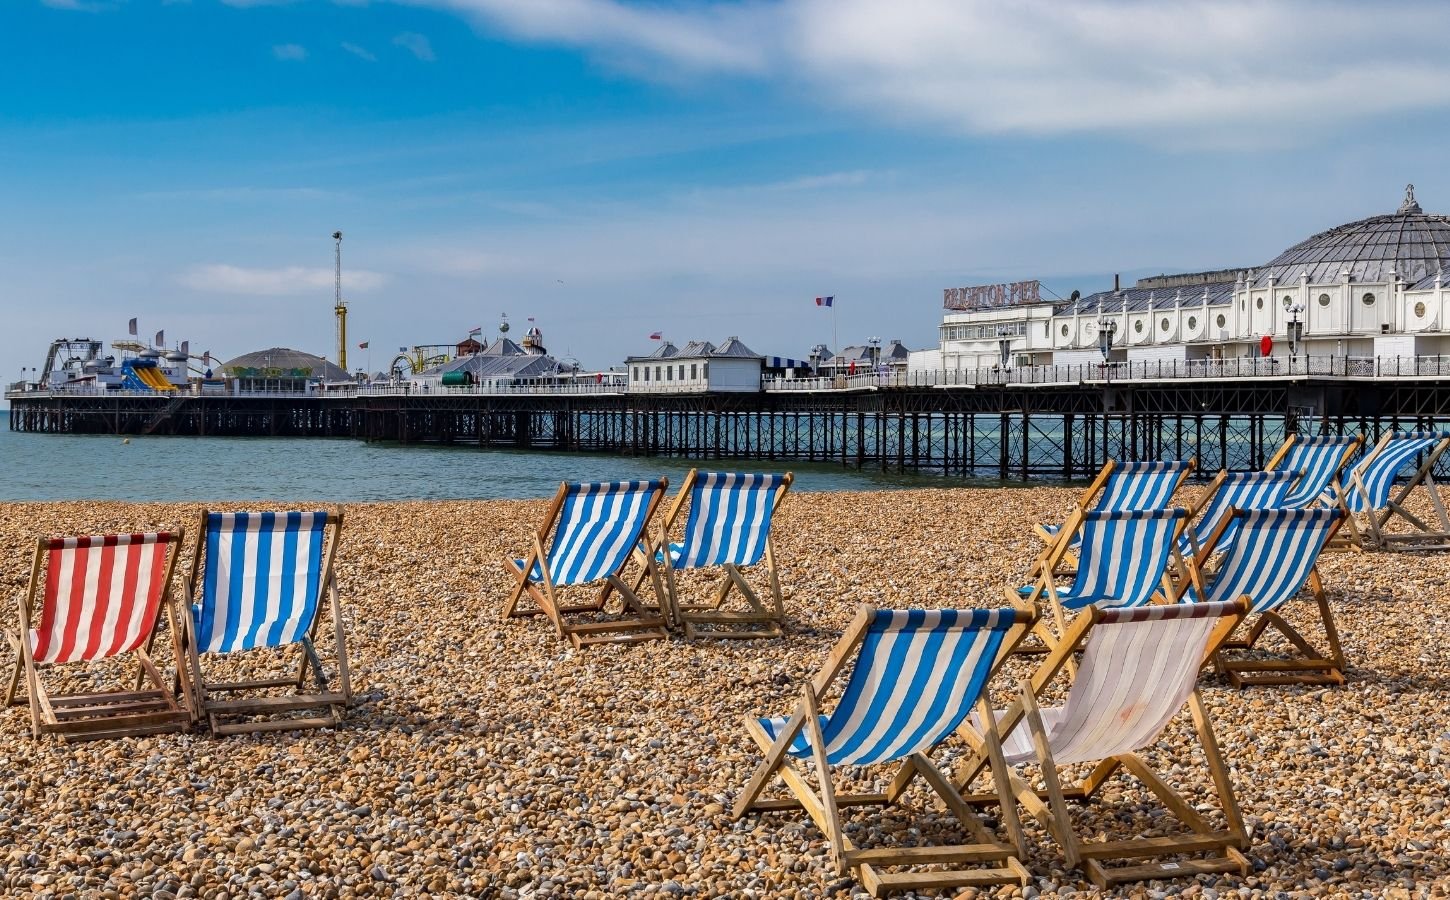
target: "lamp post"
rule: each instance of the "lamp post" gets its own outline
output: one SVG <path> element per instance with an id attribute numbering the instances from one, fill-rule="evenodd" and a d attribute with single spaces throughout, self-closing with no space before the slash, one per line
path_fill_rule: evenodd
<path id="1" fill-rule="evenodd" d="M 997 327 L 996 332 L 999 346 L 1000 364 L 1001 368 L 1006 369 L 1009 365 L 1011 354 L 1011 338 L 1013 334 L 1013 329 L 1008 326 L 1002 325 Z"/>
<path id="2" fill-rule="evenodd" d="M 871 365 L 874 372 L 879 370 L 880 350 L 881 338 L 878 336 L 873 336 L 867 339 L 871 349 Z"/>
<path id="3" fill-rule="evenodd" d="M 1297 355 L 1297 349 L 1302 337 L 1303 323 L 1299 321 L 1300 314 L 1304 312 L 1304 308 L 1301 304 L 1293 303 L 1287 296 L 1284 300 L 1285 311 L 1290 315 L 1290 320 L 1287 326 L 1287 334 L 1290 346 L 1291 366 Z"/>
<path id="4" fill-rule="evenodd" d="M 1117 327 L 1117 321 L 1109 317 L 1104 316 L 1099 319 L 1097 332 L 1099 348 L 1105 364 L 1108 362 Z"/>

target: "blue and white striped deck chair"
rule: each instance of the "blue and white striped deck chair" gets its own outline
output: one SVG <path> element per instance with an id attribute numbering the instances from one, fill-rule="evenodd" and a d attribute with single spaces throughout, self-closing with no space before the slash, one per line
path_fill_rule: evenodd
<path id="1" fill-rule="evenodd" d="M 679 493 L 664 516 L 654 554 L 663 571 L 672 617 L 690 638 L 698 632 L 714 637 L 775 637 L 784 634 L 785 619 L 784 602 L 770 534 L 775 513 L 794 479 L 792 474 L 702 473 L 692 469 L 682 484 Z M 687 604 L 682 601 L 677 572 L 717 567 L 724 570 L 708 604 Z M 764 604 L 741 570 L 763 562 L 771 604 Z M 687 501 L 690 510 L 680 542 L 669 542 L 670 531 Z M 722 609 L 732 590 L 737 590 L 749 608 L 743 611 Z M 730 626 L 747 626 L 745 631 Z M 661 548 L 668 544 L 668 556 Z"/>
<path id="2" fill-rule="evenodd" d="M 1148 511 L 1167 509 L 1175 493 L 1196 466 L 1196 460 L 1122 462 L 1109 460 L 1075 505 L 1076 510 L 1112 512 Z M 1067 552 L 1062 558 L 1068 566 L 1073 565 L 1082 536 L 1067 526 L 1037 524 L 1033 530 L 1047 545 L 1028 575 L 1035 578 L 1043 561 L 1066 532 Z"/>
<path id="3" fill-rule="evenodd" d="M 873 897 L 890 890 L 1014 883 L 1025 886 L 1029 874 L 1017 858 L 1023 853 L 1023 838 L 1011 799 L 1008 770 L 1002 765 L 990 766 L 1010 842 L 995 839 L 928 754 L 959 730 L 971 730 L 968 740 L 1000 762 L 1001 756 L 985 687 L 1036 618 L 1029 608 L 949 610 L 879 610 L 864 604 L 830 655 L 824 669 L 806 686 L 792 716 L 776 718 L 745 717 L 747 730 L 765 756 L 733 806 L 736 819 L 751 811 L 804 809 L 826 836 L 839 874 L 851 868 Z M 846 837 L 837 809 L 843 806 L 895 805 L 918 774 L 964 824 L 976 843 L 945 847 L 859 849 Z M 833 781 L 834 768 L 843 765 L 864 766 L 899 762 L 887 791 L 875 794 L 837 795 Z M 991 862 L 992 868 L 923 872 L 888 872 L 883 869 L 924 863 Z M 852 659 L 856 661 L 833 712 L 822 714 L 820 708 L 829 688 Z M 790 789 L 794 799 L 767 799 L 760 796 L 777 774 Z M 819 791 L 812 790 L 795 761 L 814 760 Z M 963 726 L 974 706 L 986 718 L 978 730 Z"/>
<path id="4" fill-rule="evenodd" d="M 1144 606 L 1156 597 L 1167 600 L 1174 596 L 1172 571 L 1184 571 L 1177 545 L 1187 522 L 1187 511 L 1180 507 L 1166 510 L 1126 512 L 1076 511 L 1068 523 L 1081 529 L 1082 539 L 1079 564 L 1070 587 L 1058 588 L 1053 572 L 1066 547 L 1061 545 L 1049 556 L 1035 583 L 1018 589 L 1018 594 L 1035 604 L 1047 603 L 1052 609 L 1058 635 L 1066 632 L 1066 614 L 1094 606 L 1107 608 Z M 1037 624 L 1036 632 L 1050 648 L 1057 639 L 1047 630 L 1045 620 Z"/>
<path id="5" fill-rule="evenodd" d="M 1205 539 L 1226 524 L 1227 531 L 1220 536 L 1218 546 L 1225 547 L 1232 542 L 1239 521 L 1230 515 L 1235 510 L 1282 508 L 1290 505 L 1283 500 L 1302 476 L 1297 470 L 1282 470 L 1232 473 L 1221 471 L 1205 490 L 1203 505 L 1189 512 L 1190 523 L 1179 543 L 1179 550 L 1186 561 L 1198 560 Z"/>
<path id="6" fill-rule="evenodd" d="M 1450 544 L 1450 518 L 1431 471 L 1450 443 L 1450 432 L 1390 432 L 1352 466 L 1345 480 L 1341 496 L 1345 507 L 1351 514 L 1364 514 L 1367 524 L 1361 528 L 1352 516 L 1347 523 L 1353 542 L 1368 549 L 1446 549 Z M 1422 484 L 1426 487 L 1429 501 L 1439 523 L 1438 529 L 1404 507 L 1404 501 L 1413 489 Z M 1415 531 L 1391 533 L 1385 527 L 1394 517 L 1403 518 Z M 1398 476 L 1413 465 L 1410 475 L 1396 490 L 1395 483 Z"/>
<path id="7" fill-rule="evenodd" d="M 1062 845 L 1069 868 L 1081 865 L 1096 886 L 1105 890 L 1123 882 L 1190 877 L 1211 872 L 1248 872 L 1251 864 L 1241 851 L 1251 843 L 1207 711 L 1197 688 L 1199 671 L 1243 619 L 1247 606 L 1242 598 L 1226 603 L 1175 604 L 1109 609 L 1094 607 L 1077 618 L 1062 641 L 1022 685 L 1018 698 L 994 715 L 1008 764 L 1036 763 L 1043 788 L 1014 777 L 1014 795 Z M 1086 840 L 1075 831 L 1067 800 L 1108 802 L 1103 788 L 1119 770 L 1130 773 L 1163 803 L 1162 817 L 1155 819 L 1152 838 Z M 1191 802 L 1172 787 L 1170 781 L 1190 778 L 1179 769 L 1193 764 L 1194 754 L 1178 750 L 1165 754 L 1174 771 L 1166 777 L 1153 772 L 1141 752 L 1160 744 L 1159 735 L 1187 704 L 1225 825 L 1216 828 L 1208 819 L 1209 805 Z M 977 777 L 992 762 L 979 747 L 957 770 L 956 785 Z M 1097 763 L 1078 783 L 1065 787 L 1058 766 Z M 1050 706 L 1038 704 L 1056 693 L 1058 676 L 1066 671 L 1071 679 L 1065 698 Z M 1175 818 L 1188 830 L 1169 833 L 1169 822 Z M 1175 856 L 1159 863 L 1144 860 Z"/>
<path id="8" fill-rule="evenodd" d="M 207 717 L 214 735 L 338 725 L 352 694 L 339 595 L 332 566 L 340 540 L 343 512 L 316 511 L 203 513 L 186 588 L 190 614 L 183 617 L 196 715 Z M 296 675 L 230 682 L 207 682 L 201 657 L 270 648 L 282 649 L 299 646 L 301 661 Z M 333 690 L 314 643 L 325 604 L 330 611 L 338 686 Z M 305 718 L 276 716 L 280 713 L 325 708 L 327 713 Z M 290 687 L 287 696 L 257 694 Z M 304 693 L 309 671 L 317 690 Z"/>
<path id="9" fill-rule="evenodd" d="M 516 582 L 503 610 L 503 618 L 544 614 L 552 620 L 560 636 L 568 639 L 576 648 L 591 643 L 638 641 L 667 637 L 666 622 L 657 609 L 646 606 L 622 576 L 662 498 L 668 480 L 648 480 L 561 484 L 540 527 L 534 532 L 532 549 L 526 558 L 505 557 L 505 567 Z M 623 605 L 622 615 L 599 621 L 568 621 L 575 614 L 603 612 L 611 592 L 618 592 Z M 559 597 L 563 588 L 600 584 L 599 592 L 592 601 L 565 606 Z M 657 569 L 646 560 L 644 576 L 650 579 L 658 598 L 664 595 Z M 519 602 L 526 592 L 537 608 L 519 610 Z M 543 544 L 553 538 L 546 553 Z"/>
<path id="10" fill-rule="evenodd" d="M 1301 508 L 1332 499 L 1333 493 L 1338 486 L 1341 474 L 1363 445 L 1363 435 L 1337 436 L 1330 435 L 1302 437 L 1293 434 L 1264 467 L 1266 471 L 1298 471 L 1304 473 L 1279 505 L 1286 508 Z"/>
<path id="11" fill-rule="evenodd" d="M 1226 642 L 1216 658 L 1216 665 L 1238 688 L 1248 684 L 1344 684 L 1344 657 L 1316 561 L 1347 516 L 1339 507 L 1307 509 L 1274 509 L 1238 511 L 1204 542 L 1210 555 L 1222 549 L 1224 556 L 1214 572 L 1187 590 L 1191 599 L 1222 603 L 1247 596 L 1251 614 L 1259 615 L 1245 639 Z M 1277 611 L 1307 586 L 1317 602 L 1330 652 L 1321 654 Z M 1228 659 L 1223 650 L 1251 651 L 1266 628 L 1273 625 L 1303 656 L 1297 659 Z"/>

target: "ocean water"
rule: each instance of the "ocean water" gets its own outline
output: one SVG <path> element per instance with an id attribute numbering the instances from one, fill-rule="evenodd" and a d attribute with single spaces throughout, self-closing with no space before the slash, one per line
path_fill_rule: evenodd
<path id="1" fill-rule="evenodd" d="M 683 459 L 626 457 L 614 455 L 490 450 L 463 447 L 374 444 L 349 439 L 142 437 L 28 434 L 9 431 L 8 413 L 0 413 L 0 500 L 261 501 L 365 502 L 390 500 L 532 498 L 551 496 L 561 481 L 614 480 L 667 476 L 676 485 L 693 464 Z M 714 460 L 701 463 L 700 468 L 795 472 L 795 491 L 863 490 L 961 485 L 962 479 L 865 473 L 827 464 L 744 463 Z"/>

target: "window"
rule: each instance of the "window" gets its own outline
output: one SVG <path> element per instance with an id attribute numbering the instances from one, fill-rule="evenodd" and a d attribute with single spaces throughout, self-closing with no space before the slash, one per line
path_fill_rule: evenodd
<path id="1" fill-rule="evenodd" d="M 1422 301 L 1416 303 L 1414 307 L 1414 313 L 1417 318 L 1422 318 L 1425 316 L 1427 308 L 1425 303 Z"/>
<path id="2" fill-rule="evenodd" d="M 657 382 L 661 380 L 661 366 L 655 366 L 654 374 L 655 376 L 655 381 Z"/>
<path id="3" fill-rule="evenodd" d="M 685 374 L 685 369 L 684 364 L 680 364 L 679 369 L 678 377 L 680 380 L 684 380 Z"/>
<path id="4" fill-rule="evenodd" d="M 709 375 L 708 368 L 708 362 L 706 362 L 701 364 L 701 371 L 702 377 L 708 379 Z"/>
<path id="5" fill-rule="evenodd" d="M 698 377 L 697 370 L 699 364 L 693 363 L 690 366 L 690 380 L 696 380 Z"/>
<path id="6" fill-rule="evenodd" d="M 1169 318 L 1165 317 L 1161 320 L 1160 326 L 1161 330 L 1165 332 L 1169 331 L 1170 327 L 1170 322 Z"/>
<path id="7" fill-rule="evenodd" d="M 1219 314 L 1215 320 L 1217 327 L 1222 328 L 1226 327 L 1226 318 L 1223 314 Z"/>
<path id="8" fill-rule="evenodd" d="M 1327 308 L 1330 305 L 1331 301 L 1330 295 L 1326 293 L 1319 294 L 1318 301 L 1319 306 Z"/>
<path id="9" fill-rule="evenodd" d="M 674 379 L 674 367 L 671 365 L 665 367 L 666 380 L 673 381 Z"/>
<path id="10" fill-rule="evenodd" d="M 1061 326 L 1061 335 L 1066 338 L 1069 334 L 1069 325 L 1065 323 Z"/>
<path id="11" fill-rule="evenodd" d="M 1374 306 L 1376 299 L 1376 295 L 1372 292 L 1362 295 L 1362 302 L 1366 307 L 1370 307 Z"/>
<path id="12" fill-rule="evenodd" d="M 1256 298 L 1256 309 L 1262 310 L 1264 305 L 1264 297 L 1260 296 Z"/>
<path id="13" fill-rule="evenodd" d="M 1282 304 L 1286 310 L 1293 305 L 1293 300 L 1292 296 L 1285 294 L 1282 299 Z"/>
<path id="14" fill-rule="evenodd" d="M 638 382 L 641 378 L 640 369 L 637 365 L 633 369 L 633 379 Z"/>
<path id="15" fill-rule="evenodd" d="M 1144 326 L 1143 320 L 1137 320 L 1134 324 L 1134 329 L 1136 333 L 1142 333 Z"/>
<path id="16" fill-rule="evenodd" d="M 644 381 L 649 383 L 650 379 L 650 370 L 647 365 L 644 369 Z"/>
<path id="17" fill-rule="evenodd" d="M 1197 325 L 1197 321 L 1196 316 L 1189 316 L 1187 320 L 1187 325 L 1190 330 L 1196 329 Z"/>

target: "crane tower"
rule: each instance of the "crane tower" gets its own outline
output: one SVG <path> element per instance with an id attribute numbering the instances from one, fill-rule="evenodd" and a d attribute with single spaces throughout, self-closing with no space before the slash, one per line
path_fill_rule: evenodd
<path id="1" fill-rule="evenodd" d="M 334 231 L 332 236 L 335 241 L 335 282 L 336 292 L 335 297 L 336 335 L 338 354 L 338 365 L 345 373 L 348 369 L 347 362 L 347 340 L 346 329 L 347 305 L 342 295 L 341 250 L 342 231 Z"/>

